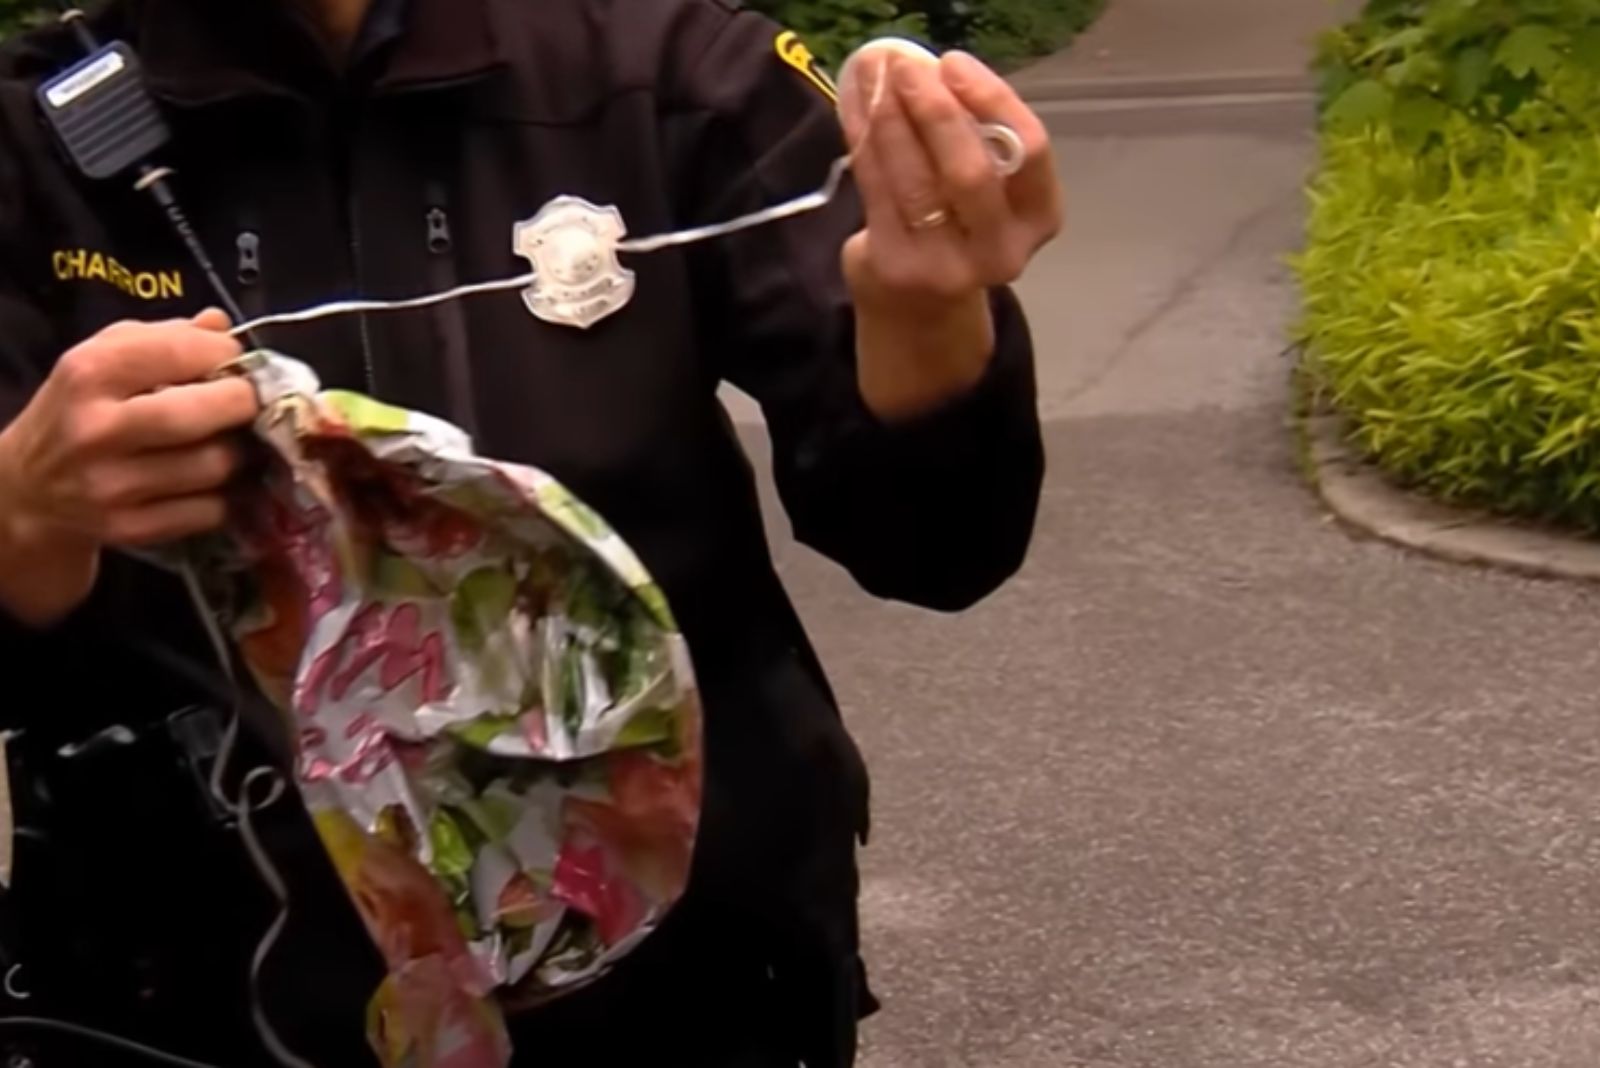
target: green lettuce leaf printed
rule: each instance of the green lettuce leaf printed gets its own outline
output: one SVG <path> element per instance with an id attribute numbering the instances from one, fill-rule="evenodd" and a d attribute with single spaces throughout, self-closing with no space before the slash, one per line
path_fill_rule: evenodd
<path id="1" fill-rule="evenodd" d="M 519 733 L 519 716 L 515 714 L 502 714 L 484 713 L 463 724 L 452 725 L 449 729 L 456 737 L 466 744 L 480 749 L 487 748 L 496 739 L 505 735 Z"/>
<path id="2" fill-rule="evenodd" d="M 450 608 L 452 621 L 463 646 L 474 653 L 482 651 L 487 635 L 502 627 L 515 605 L 517 591 L 515 578 L 506 570 L 496 567 L 485 567 L 473 571 L 463 578 L 452 594 Z"/>
<path id="3" fill-rule="evenodd" d="M 618 584 L 608 572 L 588 566 L 577 568 L 566 590 L 567 613 L 574 623 L 598 634 L 596 644 L 603 648 L 620 648 L 623 641 L 620 629 L 636 607 L 627 590 Z"/>
<path id="4" fill-rule="evenodd" d="M 639 692 L 653 684 L 664 671 L 656 630 L 647 619 L 635 611 L 631 616 L 625 644 L 626 666 L 624 677 L 620 680 L 620 691 L 631 694 Z"/>
<path id="5" fill-rule="evenodd" d="M 636 587 L 633 592 L 643 603 L 656 623 L 667 630 L 675 631 L 678 629 L 664 593 L 659 586 L 652 582 Z"/>
<path id="6" fill-rule="evenodd" d="M 513 927 L 503 929 L 505 938 L 506 956 L 512 960 L 532 949 L 537 931 L 536 927 L 530 926 L 521 928 Z"/>
<path id="7" fill-rule="evenodd" d="M 508 839 L 521 817 L 520 806 L 515 798 L 493 793 L 486 793 L 477 799 L 463 802 L 458 806 L 465 817 L 473 823 L 480 834 L 489 841 L 501 843 Z"/>
<path id="8" fill-rule="evenodd" d="M 453 912 L 459 928 L 466 940 L 470 943 L 483 937 L 488 933 L 481 925 L 471 898 L 470 887 L 463 879 L 458 890 L 457 880 L 445 880 L 446 891 L 450 896 Z"/>
<path id="9" fill-rule="evenodd" d="M 582 671 L 583 649 L 574 642 L 569 641 L 559 655 L 559 676 L 560 690 L 558 700 L 558 713 L 570 736 L 575 738 L 582 725 L 586 703 L 586 690 Z"/>
<path id="10" fill-rule="evenodd" d="M 479 481 L 471 481 L 462 483 L 442 485 L 433 491 L 437 499 L 461 511 L 487 521 L 491 521 L 515 512 L 520 504 L 520 499 L 510 496 L 507 490 L 496 491 L 492 486 Z"/>
<path id="11" fill-rule="evenodd" d="M 471 871 L 478 855 L 491 839 L 459 805 L 441 805 L 432 818 L 430 825 L 430 839 L 434 852 L 433 868 L 454 910 L 458 924 L 469 942 L 487 934 L 477 915 L 473 898 Z"/>
<path id="12" fill-rule="evenodd" d="M 662 746 L 676 743 L 676 709 L 657 707 L 641 710 L 629 720 L 618 734 L 616 741 L 617 747 L 638 748 Z"/>
<path id="13" fill-rule="evenodd" d="M 603 540 L 611 536 L 612 530 L 599 515 L 576 498 L 567 488 L 555 482 L 548 482 L 539 486 L 537 496 L 541 507 L 553 518 L 576 531 L 583 538 L 593 541 Z"/>
<path id="14" fill-rule="evenodd" d="M 474 860 L 474 855 L 468 839 L 461 826 L 447 808 L 442 807 L 434 813 L 429 825 L 429 839 L 433 853 L 432 869 L 437 874 L 452 881 L 468 879 Z"/>
<path id="15" fill-rule="evenodd" d="M 605 624 L 604 611 L 594 585 L 587 572 L 581 570 L 573 575 L 565 591 L 565 604 L 568 615 L 573 624 L 583 627 L 597 627 Z"/>
<path id="16" fill-rule="evenodd" d="M 374 559 L 372 581 L 375 591 L 381 595 L 395 599 L 432 597 L 437 591 L 435 585 L 422 570 L 406 558 L 388 553 L 381 553 Z"/>
<path id="17" fill-rule="evenodd" d="M 568 555 L 558 547 L 531 552 L 524 560 L 526 571 L 523 583 L 535 603 L 542 603 L 552 598 L 561 585 L 562 579 L 570 567 Z"/>
<path id="18" fill-rule="evenodd" d="M 410 417 L 406 410 L 387 405 L 361 394 L 342 390 L 333 390 L 322 393 L 322 398 L 356 433 L 404 433 L 410 428 Z"/>

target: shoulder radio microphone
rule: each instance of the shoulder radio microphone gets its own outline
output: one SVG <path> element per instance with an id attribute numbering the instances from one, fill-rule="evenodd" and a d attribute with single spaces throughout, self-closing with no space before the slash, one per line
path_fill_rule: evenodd
<path id="1" fill-rule="evenodd" d="M 154 155 L 171 142 L 172 132 L 144 81 L 140 60 L 129 46 L 119 41 L 102 45 L 96 39 L 82 11 L 62 3 L 61 22 L 70 29 L 85 54 L 83 59 L 38 87 L 36 96 L 42 115 L 71 164 L 90 180 L 106 180 L 132 174 L 135 189 L 151 195 L 234 324 L 243 323 L 246 318 L 209 256 L 179 202 L 170 182 L 173 172 L 152 162 Z"/>

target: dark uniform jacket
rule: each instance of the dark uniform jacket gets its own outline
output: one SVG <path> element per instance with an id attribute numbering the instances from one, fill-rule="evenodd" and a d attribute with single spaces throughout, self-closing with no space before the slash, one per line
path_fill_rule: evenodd
<path id="1" fill-rule="evenodd" d="M 776 482 L 797 538 L 844 566 L 870 593 L 947 611 L 970 605 L 1015 571 L 1030 537 L 1043 465 L 1029 339 L 1013 298 L 996 292 L 999 352 L 972 393 L 918 420 L 886 426 L 857 393 L 852 318 L 838 253 L 862 217 L 850 194 L 821 213 L 687 249 L 628 258 L 638 289 L 627 308 L 586 332 L 536 320 L 515 293 L 264 331 L 263 343 L 312 363 L 326 383 L 439 415 L 469 429 L 483 454 L 546 468 L 610 519 L 663 585 L 688 637 L 707 704 L 707 802 L 690 893 L 666 926 L 609 978 L 515 1024 L 523 1048 L 552 1050 L 539 1064 L 846 1064 L 853 1056 L 856 1020 L 873 1006 L 857 956 L 855 845 L 867 833 L 867 775 L 769 556 L 753 475 L 716 393 L 728 381 L 759 400 L 771 433 Z M 768 20 L 719 0 L 414 0 L 376 4 L 351 61 L 331 62 L 286 0 L 117 0 L 91 20 L 98 37 L 132 44 L 176 134 L 161 156 L 200 235 L 250 315 L 352 296 L 397 297 L 523 272 L 512 229 L 561 193 L 620 208 L 630 234 L 649 234 L 732 217 L 818 187 L 843 146 L 826 82 Z M 67 1015 L 231 1065 L 262 1060 L 248 1020 L 245 964 L 272 906 L 243 863 L 233 831 L 211 822 L 159 726 L 176 709 L 225 702 L 190 608 L 170 577 L 114 554 L 91 602 L 52 633 L 0 633 L 7 689 L 0 716 L 25 732 L 13 745 L 22 836 L 5 948 L 34 999 L 8 1008 Z M 0 64 L 0 420 L 20 411 L 63 350 L 119 319 L 188 316 L 215 301 L 159 211 L 124 178 L 92 182 L 69 168 L 37 118 L 36 85 L 79 57 L 59 26 L 10 43 Z M 361 1007 L 379 974 L 376 960 L 301 815 L 282 805 L 266 819 L 270 846 L 294 884 L 294 922 L 266 968 L 265 1007 L 287 1038 L 325 1065 L 361 1065 Z M 56 749 L 120 723 L 139 740 L 111 742 L 65 766 Z M 248 746 L 282 756 L 275 733 L 253 718 Z M 66 1046 L 57 1063 L 90 1064 L 86 1047 Z"/>

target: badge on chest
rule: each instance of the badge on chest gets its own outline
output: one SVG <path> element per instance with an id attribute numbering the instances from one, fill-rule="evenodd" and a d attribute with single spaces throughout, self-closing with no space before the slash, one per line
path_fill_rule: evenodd
<path id="1" fill-rule="evenodd" d="M 636 273 L 620 264 L 618 245 L 627 232 L 619 209 L 599 206 L 576 196 L 561 196 L 550 202 L 532 219 L 516 224 L 512 235 L 515 253 L 529 261 L 536 277 L 533 285 L 523 290 L 524 300 L 531 314 L 548 323 L 587 329 L 628 305 L 636 289 Z"/>

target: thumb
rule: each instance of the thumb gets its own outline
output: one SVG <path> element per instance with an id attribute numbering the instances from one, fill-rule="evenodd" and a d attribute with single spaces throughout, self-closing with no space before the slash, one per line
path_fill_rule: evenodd
<path id="1" fill-rule="evenodd" d="M 225 332 L 232 327 L 232 320 L 225 311 L 217 308 L 209 308 L 192 317 L 193 324 L 202 329 L 217 332 Z"/>

